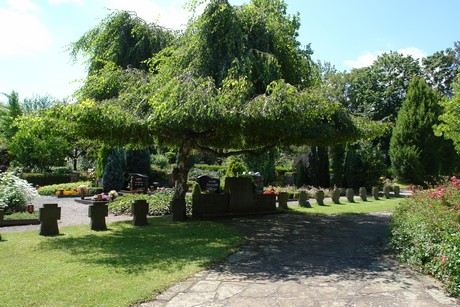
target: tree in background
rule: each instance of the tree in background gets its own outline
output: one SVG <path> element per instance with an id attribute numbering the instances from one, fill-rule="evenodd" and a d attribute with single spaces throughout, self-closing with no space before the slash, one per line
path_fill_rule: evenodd
<path id="1" fill-rule="evenodd" d="M 394 175 L 400 180 L 417 184 L 424 184 L 425 180 L 430 180 L 439 175 L 441 166 L 440 154 L 442 151 L 442 139 L 434 135 L 433 130 L 433 126 L 438 123 L 438 117 L 441 110 L 439 105 L 440 97 L 439 93 L 432 89 L 421 77 L 414 77 L 410 85 L 407 96 L 398 115 L 391 139 L 390 148 L 390 154 Z"/>
<path id="2" fill-rule="evenodd" d="M 113 148 L 107 158 L 107 162 L 104 170 L 102 178 L 104 191 L 117 190 L 117 191 L 122 189 L 125 181 L 124 173 L 126 169 L 126 153 L 124 149 L 118 148 Z"/>
<path id="3" fill-rule="evenodd" d="M 0 132 L 4 139 L 8 141 L 13 137 L 17 130 L 17 128 L 13 124 L 16 118 L 20 117 L 22 115 L 22 111 L 18 93 L 13 91 L 9 94 L 2 93 L 8 98 L 7 105 L 0 110 Z"/>
<path id="4" fill-rule="evenodd" d="M 447 139 L 452 140 L 458 153 L 460 153 L 460 72 L 457 76 L 457 80 L 453 84 L 453 95 L 451 98 L 447 98 L 443 99 L 440 103 L 442 107 L 442 113 L 439 118 L 440 122 L 436 127 L 436 131 L 437 135 L 443 135 Z"/>
<path id="5" fill-rule="evenodd" d="M 286 5 L 283 1 L 269 0 L 253 0 L 250 5 L 232 6 L 226 1 L 211 1 L 201 16 L 189 23 L 188 28 L 170 45 L 149 60 L 150 68 L 149 74 L 132 68 L 121 72 L 129 81 L 122 84 L 118 99 L 101 101 L 85 100 L 68 108 L 66 116 L 78 122 L 78 131 L 87 137 L 109 143 L 113 146 L 131 143 L 150 147 L 154 142 L 162 146 L 170 146 L 178 149 L 178 162 L 174 173 L 176 181 L 172 205 L 173 220 L 185 220 L 185 196 L 188 189 L 187 180 L 190 164 L 189 158 L 193 150 L 211 153 L 224 157 L 251 152 L 261 153 L 276 146 L 305 144 L 320 146 L 366 137 L 378 130 L 376 125 L 365 120 L 352 118 L 339 104 L 329 101 L 320 90 L 310 89 L 317 78 L 308 49 L 301 48 L 297 40 L 298 18 L 286 15 Z"/>
<path id="6" fill-rule="evenodd" d="M 265 184 L 269 184 L 273 182 L 276 178 L 276 174 L 275 167 L 276 161 L 279 156 L 279 152 L 276 148 L 267 151 L 259 155 L 243 155 L 242 159 L 248 170 L 254 172 L 259 172 L 263 177 Z"/>

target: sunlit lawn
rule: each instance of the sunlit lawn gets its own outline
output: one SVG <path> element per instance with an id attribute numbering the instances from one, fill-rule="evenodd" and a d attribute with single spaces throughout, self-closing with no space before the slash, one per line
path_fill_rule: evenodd
<path id="1" fill-rule="evenodd" d="M 359 197 L 355 197 L 355 202 L 351 203 L 345 199 L 341 199 L 340 204 L 334 204 L 330 199 L 325 201 L 323 206 L 319 206 L 314 199 L 310 199 L 311 208 L 300 207 L 294 202 L 289 203 L 289 209 L 283 211 L 296 214 L 326 214 L 330 215 L 343 214 L 359 214 L 386 211 L 393 211 L 398 205 L 403 198 L 391 198 L 389 199 L 381 198 L 377 200 L 370 198 L 366 201 L 362 201 Z"/>
<path id="2" fill-rule="evenodd" d="M 145 227 L 134 227 L 128 222 L 110 223 L 108 231 L 95 232 L 88 229 L 88 225 L 75 227 L 67 227 L 60 229 L 61 235 L 54 237 L 40 237 L 37 232 L 2 233 L 0 245 L 0 306 L 28 306 L 32 305 L 47 306 L 122 306 L 150 299 L 156 294 L 167 288 L 177 281 L 185 279 L 213 262 L 223 259 L 243 241 L 237 231 L 212 222 L 195 222 L 173 223 L 169 217 L 149 218 L 150 225 Z"/>

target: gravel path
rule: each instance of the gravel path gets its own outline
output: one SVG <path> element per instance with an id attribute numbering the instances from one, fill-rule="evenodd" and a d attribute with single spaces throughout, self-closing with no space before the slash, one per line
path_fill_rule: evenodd
<path id="1" fill-rule="evenodd" d="M 88 205 L 79 203 L 75 201 L 75 198 L 59 198 L 51 196 L 40 196 L 32 201 L 35 211 L 37 211 L 46 203 L 56 203 L 61 209 L 61 218 L 58 222 L 59 227 L 75 225 L 89 225 L 90 219 L 88 216 Z M 1 227 L 0 230 L 1 233 L 35 230 L 39 231 L 39 225 L 28 225 L 22 226 Z M 116 221 L 129 220 L 133 217 L 126 215 L 115 216 L 110 213 L 106 220 L 108 223 Z"/>

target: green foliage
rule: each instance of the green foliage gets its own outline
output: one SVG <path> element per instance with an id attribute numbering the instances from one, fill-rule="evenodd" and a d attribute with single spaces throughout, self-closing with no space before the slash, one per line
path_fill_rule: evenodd
<path id="1" fill-rule="evenodd" d="M 443 183 L 434 189 L 415 193 L 412 198 L 405 199 L 392 216 L 390 227 L 390 245 L 398 254 L 401 260 L 410 264 L 420 267 L 430 274 L 443 281 L 450 293 L 460 297 L 460 255 L 459 251 L 460 241 L 460 194 L 459 185 L 460 181 L 453 176 L 450 181 Z"/>
<path id="2" fill-rule="evenodd" d="M 276 178 L 275 164 L 278 157 L 279 157 L 279 153 L 278 149 L 273 149 L 265 152 L 259 155 L 245 155 L 241 157 L 243 161 L 249 171 L 258 172 L 263 176 L 265 184 L 269 184 L 273 182 Z"/>
<path id="3" fill-rule="evenodd" d="M 71 190 L 77 191 L 78 187 L 83 185 L 88 186 L 88 190 L 87 194 L 90 195 L 98 194 L 102 192 L 103 192 L 102 188 L 96 187 L 92 187 L 90 181 L 79 181 L 81 182 L 66 183 L 46 185 L 47 186 L 41 186 L 38 190 L 39 195 L 48 196 L 56 196 L 59 191 L 61 190 L 68 191 L 73 191 Z"/>
<path id="4" fill-rule="evenodd" d="M 384 162 L 384 155 L 380 148 L 368 141 L 362 141 L 352 145 L 348 145 L 346 149 L 343 168 L 344 172 L 343 177 L 343 181 L 338 186 L 353 188 L 366 187 L 369 189 L 373 186 L 379 186 L 380 182 L 380 178 L 386 174 L 386 166 Z"/>
<path id="5" fill-rule="evenodd" d="M 124 174 L 126 167 L 126 153 L 124 149 L 119 148 L 115 148 L 111 150 L 111 151 L 107 159 L 107 164 L 106 164 L 102 178 L 104 191 L 116 190 L 117 191 L 121 190 L 123 187 L 125 179 Z"/>
<path id="6" fill-rule="evenodd" d="M 17 129 L 13 124 L 16 118 L 20 117 L 22 115 L 22 111 L 19 99 L 18 92 L 13 91 L 9 94 L 2 93 L 8 98 L 7 104 L 4 108 L 0 113 L 0 133 L 6 140 L 10 140 L 16 133 Z"/>
<path id="7" fill-rule="evenodd" d="M 455 146 L 457 152 L 460 153 L 460 74 L 458 74 L 456 82 L 453 82 L 454 94 L 450 99 L 444 98 L 440 103 L 442 107 L 442 113 L 439 117 L 440 122 L 435 128 L 437 135 L 443 135 L 444 138 L 452 140 Z"/>
<path id="8" fill-rule="evenodd" d="M 225 176 L 226 177 L 235 177 L 242 176 L 245 171 L 247 173 L 248 171 L 244 164 L 240 161 L 236 159 L 232 159 L 229 164 L 226 171 Z"/>
<path id="9" fill-rule="evenodd" d="M 126 173 L 137 173 L 141 174 L 150 175 L 150 153 L 148 148 L 145 149 L 129 150 L 126 151 Z"/>
<path id="10" fill-rule="evenodd" d="M 103 174 L 104 170 L 106 166 L 108 157 L 112 149 L 105 145 L 104 145 L 99 149 L 97 159 L 97 164 L 96 177 L 101 178 Z"/>
<path id="11" fill-rule="evenodd" d="M 150 158 L 151 164 L 156 166 L 161 169 L 167 169 L 169 166 L 169 160 L 167 156 L 162 154 L 153 154 L 155 155 L 151 155 Z"/>
<path id="12" fill-rule="evenodd" d="M 38 195 L 36 189 L 31 186 L 28 182 L 16 176 L 9 172 L 0 172 L 0 209 L 4 209 L 7 214 L 15 212 L 26 211 L 26 205 L 34 198 Z"/>
<path id="13" fill-rule="evenodd" d="M 44 186 L 63 183 L 70 183 L 71 179 L 71 178 L 70 174 L 66 173 L 59 173 L 54 172 L 50 173 L 21 173 L 20 176 L 23 179 L 29 182 L 34 186 L 38 185 L 40 186 Z"/>
<path id="14" fill-rule="evenodd" d="M 172 196 L 174 192 L 171 190 L 156 190 L 152 195 L 142 194 L 125 194 L 119 197 L 113 202 L 109 202 L 109 208 L 110 212 L 116 215 L 125 214 L 131 214 L 131 205 L 133 201 L 139 199 L 148 201 L 149 207 L 148 215 L 153 216 L 169 215 L 171 212 L 170 204 Z M 186 202 L 187 214 L 191 216 L 191 196 L 186 196 Z"/>
<path id="15" fill-rule="evenodd" d="M 0 251 L 2 284 L 0 294 L 2 306 L 51 306 L 57 303 L 63 306 L 88 306 L 96 304 L 102 306 L 126 306 L 139 304 L 148 300 L 169 288 L 177 282 L 182 281 L 205 269 L 211 264 L 223 260 L 244 241 L 235 229 L 228 228 L 218 223 L 205 222 L 173 223 L 169 217 L 149 218 L 149 227 L 133 227 L 131 221 L 110 224 L 107 231 L 90 231 L 87 225 L 59 228 L 64 235 L 49 238 L 38 236 L 36 232 L 3 233 Z M 43 289 L 54 289 L 51 291 L 43 291 Z"/>
<path id="16" fill-rule="evenodd" d="M 72 148 L 65 133 L 59 134 L 54 128 L 53 120 L 45 116 L 38 116 L 31 115 L 18 118 L 15 123 L 17 131 L 11 139 L 9 146 L 9 152 L 14 155 L 17 162 L 22 165 L 27 167 L 36 168 L 41 171 L 50 170 L 52 166 L 61 166 L 65 164 L 65 160 Z"/>
<path id="17" fill-rule="evenodd" d="M 426 57 L 422 59 L 423 68 L 425 77 L 427 84 L 438 90 L 444 97 L 451 97 L 453 93 L 452 85 L 455 81 L 458 70 L 459 64 L 458 59 L 456 59 L 456 53 L 453 49 L 449 48 L 444 51 L 440 51 L 436 52 L 432 55 Z"/>
<path id="18" fill-rule="evenodd" d="M 411 83 L 407 96 L 398 115 L 391 139 L 390 146 L 390 155 L 393 171 L 396 177 L 404 181 L 408 181 L 417 184 L 422 184 L 431 178 L 439 175 L 441 164 L 440 154 L 442 149 L 442 140 L 434 135 L 433 131 L 433 127 L 438 121 L 438 116 L 440 112 L 439 102 L 440 98 L 439 94 L 428 86 L 422 78 L 415 77 Z"/>

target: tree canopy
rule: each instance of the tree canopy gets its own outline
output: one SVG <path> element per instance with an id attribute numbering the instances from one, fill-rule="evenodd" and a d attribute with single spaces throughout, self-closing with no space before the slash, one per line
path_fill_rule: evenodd
<path id="1" fill-rule="evenodd" d="M 224 156 L 240 153 L 253 152 L 257 153 L 279 145 L 325 145 L 359 139 L 368 136 L 377 130 L 378 125 L 362 119 L 352 117 L 340 104 L 329 100 L 322 90 L 312 87 L 320 76 L 311 58 L 310 47 L 301 48 L 297 38 L 297 31 L 300 25 L 298 15 L 290 16 L 286 14 L 286 4 L 280 0 L 253 0 L 249 5 L 231 6 L 226 0 L 213 0 L 208 4 L 203 14 L 189 24 L 186 30 L 149 60 L 149 70 L 122 67 L 119 63 L 114 63 L 112 72 L 91 80 L 95 86 L 102 84 L 109 78 L 116 80 L 119 90 L 116 97 L 99 101 L 86 99 L 67 109 L 67 119 L 74 123 L 79 134 L 112 145 L 136 144 L 141 145 L 150 145 L 155 142 L 161 145 L 172 145 L 178 147 L 178 165 L 175 173 L 176 185 L 172 209 L 174 219 L 185 219 L 185 195 L 190 153 L 194 149 Z M 108 26 L 106 22 L 91 30 L 97 34 Z M 99 48 L 92 48 L 90 59 L 98 59 Z"/>

